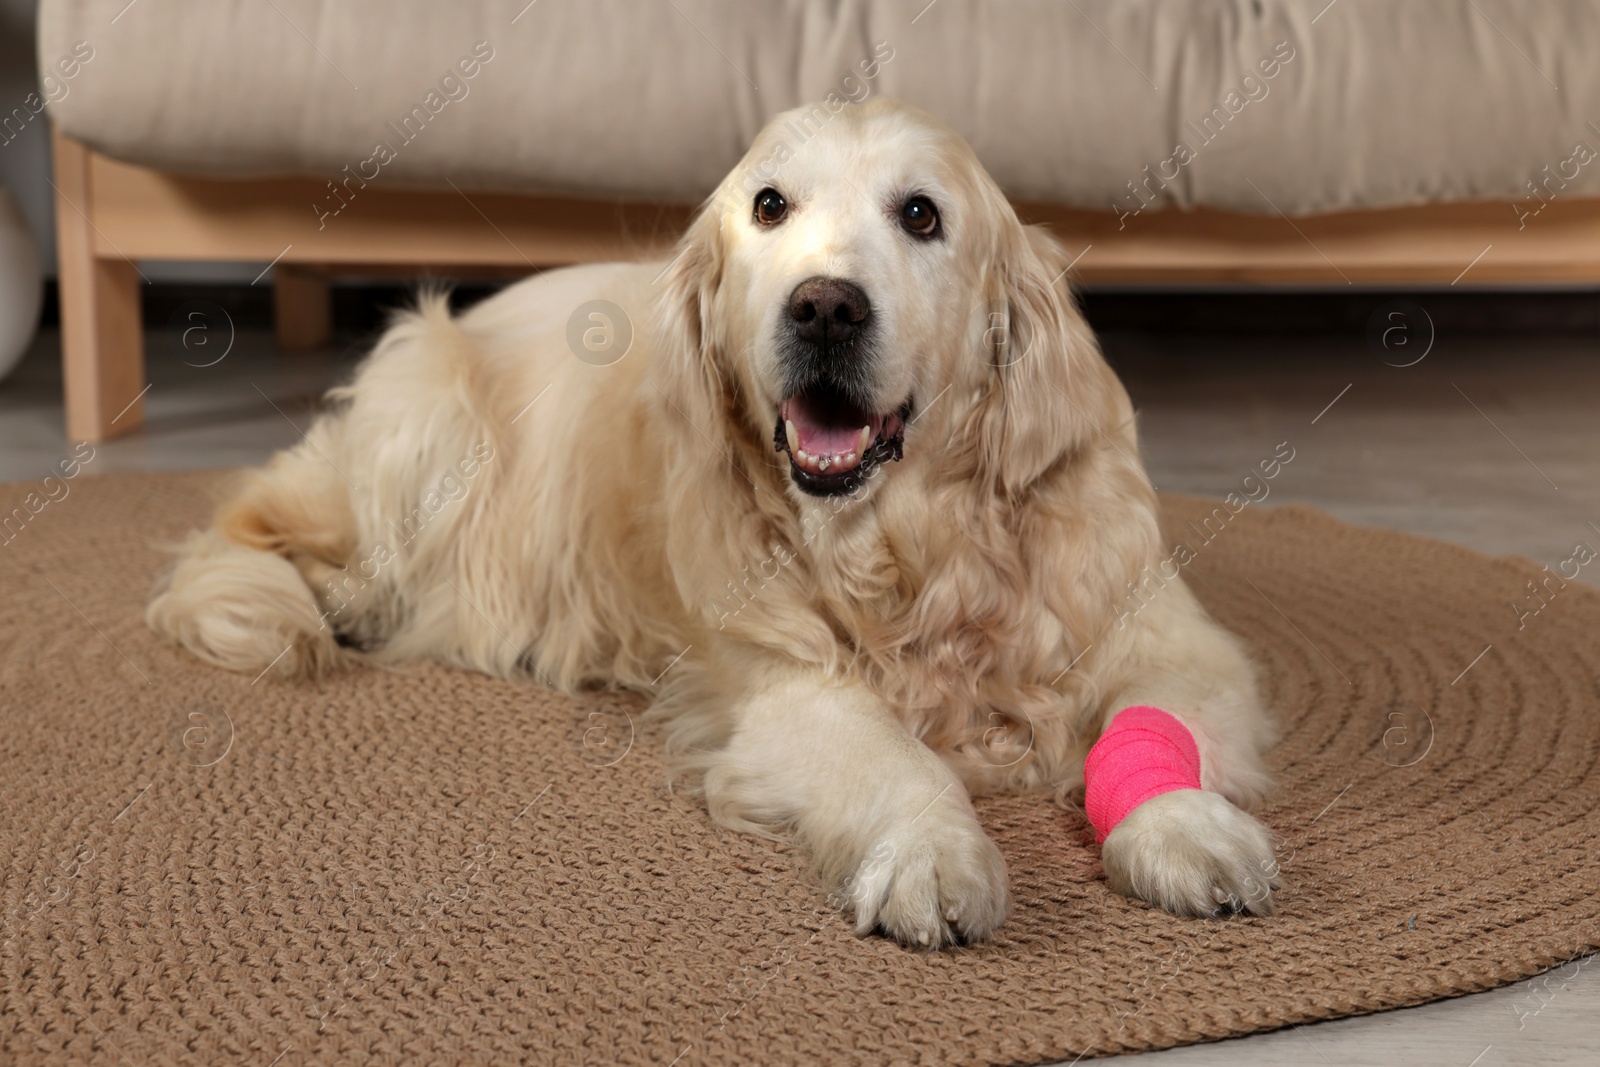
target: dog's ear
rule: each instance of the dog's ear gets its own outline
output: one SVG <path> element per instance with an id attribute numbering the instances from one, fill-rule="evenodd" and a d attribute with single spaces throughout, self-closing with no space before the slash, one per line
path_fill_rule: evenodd
<path id="1" fill-rule="evenodd" d="M 1114 391 L 1107 388 L 1110 371 L 1098 357 L 1094 339 L 1073 302 L 1066 280 L 1069 262 L 1059 244 L 1041 228 L 1023 226 L 1003 199 L 996 209 L 1001 220 L 985 280 L 975 357 L 989 366 L 963 433 L 973 474 L 1000 495 L 1015 499 L 1065 456 L 1082 446 L 1115 412 Z"/>
<path id="2" fill-rule="evenodd" d="M 720 228 L 719 198 L 714 195 L 698 212 L 675 249 L 675 255 L 655 284 L 662 290 L 657 305 L 659 332 L 662 344 L 658 381 L 667 399 L 698 428 L 711 433 L 725 396 L 737 386 L 727 377 L 721 350 L 722 340 L 715 311 L 715 297 L 721 281 L 724 260 Z"/>
<path id="3" fill-rule="evenodd" d="M 741 574 L 747 574 L 755 546 L 769 546 L 792 515 L 772 451 L 771 430 L 748 432 L 751 416 L 739 351 L 726 329 L 726 312 L 719 294 L 728 260 L 722 232 L 725 191 L 709 200 L 691 223 L 657 283 L 658 350 L 645 387 L 658 391 L 662 433 L 657 443 L 669 483 L 678 488 L 667 494 L 664 549 L 670 574 L 686 604 L 696 605 L 708 626 L 738 630 L 747 624 L 759 626 L 757 612 L 729 622 L 727 603 L 742 604 L 737 596 L 724 600 Z M 824 625 L 814 647 L 825 649 L 834 637 Z"/>
<path id="4" fill-rule="evenodd" d="M 684 454 L 682 471 L 723 471 L 740 488 L 765 482 L 777 465 L 772 461 L 771 429 L 757 424 L 753 381 L 744 365 L 737 342 L 729 336 L 727 311 L 719 299 L 727 256 L 722 229 L 729 196 L 738 196 L 736 187 L 725 186 L 704 205 L 688 228 L 657 285 L 661 288 L 656 310 L 661 347 L 650 383 L 662 393 L 677 433 L 669 436 Z M 718 455 L 729 462 L 725 469 L 713 461 Z"/>

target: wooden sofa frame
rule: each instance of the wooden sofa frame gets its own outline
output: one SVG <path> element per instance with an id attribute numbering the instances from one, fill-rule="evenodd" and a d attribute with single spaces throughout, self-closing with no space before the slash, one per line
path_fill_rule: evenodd
<path id="1" fill-rule="evenodd" d="M 69 437 L 93 442 L 134 430 L 142 423 L 145 380 L 138 262 L 159 260 L 271 262 L 278 341 L 284 348 L 305 349 L 325 344 L 330 334 L 329 278 L 338 274 L 387 274 L 426 270 L 455 276 L 502 275 L 579 262 L 664 256 L 693 211 L 683 206 L 371 187 L 357 190 L 338 215 L 320 218 L 311 205 L 327 205 L 326 184 L 309 178 L 228 180 L 171 174 L 115 161 L 58 132 L 54 143 L 66 420 Z M 1150 210 L 1134 217 L 1046 205 L 1018 205 L 1025 219 L 1050 225 L 1075 256 L 1075 280 L 1103 284 L 1259 284 L 1401 286 L 1600 284 L 1600 199 L 1554 200 L 1532 219 L 1510 203 L 1457 203 L 1306 217 Z"/>

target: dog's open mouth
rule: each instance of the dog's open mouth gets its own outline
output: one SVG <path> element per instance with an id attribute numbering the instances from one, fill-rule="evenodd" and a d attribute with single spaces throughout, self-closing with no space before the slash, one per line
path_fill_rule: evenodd
<path id="1" fill-rule="evenodd" d="M 851 492 L 858 488 L 877 464 L 902 458 L 903 432 L 910 409 L 909 400 L 896 411 L 878 414 L 861 408 L 838 391 L 827 386 L 813 386 L 791 396 L 779 408 L 774 438 L 775 450 L 789 453 L 792 477 L 798 487 L 811 495 L 827 496 Z"/>

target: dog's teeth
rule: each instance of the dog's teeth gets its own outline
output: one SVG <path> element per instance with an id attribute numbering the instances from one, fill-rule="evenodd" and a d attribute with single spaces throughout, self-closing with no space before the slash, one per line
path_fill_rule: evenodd
<path id="1" fill-rule="evenodd" d="M 872 434 L 870 425 L 862 427 L 859 439 L 858 453 L 864 454 L 870 445 L 872 438 Z"/>
<path id="2" fill-rule="evenodd" d="M 843 461 L 846 466 L 852 466 L 858 461 L 858 456 L 856 452 L 852 452 L 847 454 L 843 457 Z"/>
<path id="3" fill-rule="evenodd" d="M 830 458 L 825 456 L 820 458 L 818 462 L 819 471 L 826 472 L 831 464 Z"/>
<path id="4" fill-rule="evenodd" d="M 798 464 L 802 466 L 808 466 L 812 458 L 802 449 L 795 449 L 793 453 L 795 459 Z"/>
<path id="5" fill-rule="evenodd" d="M 792 454 L 800 451 L 798 432 L 792 420 L 786 420 L 785 425 L 785 429 L 788 445 Z"/>

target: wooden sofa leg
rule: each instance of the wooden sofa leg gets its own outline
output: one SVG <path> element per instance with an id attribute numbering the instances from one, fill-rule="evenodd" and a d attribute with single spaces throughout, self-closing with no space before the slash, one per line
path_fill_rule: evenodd
<path id="1" fill-rule="evenodd" d="M 67 432 L 70 439 L 95 442 L 136 429 L 143 422 L 143 398 L 146 390 L 140 297 L 140 275 L 134 264 L 118 256 L 108 259 L 97 254 L 90 172 L 90 151 L 83 145 L 57 133 L 54 144 L 59 287 Z"/>
<path id="2" fill-rule="evenodd" d="M 332 335 L 331 295 L 329 282 L 325 276 L 298 268 L 280 265 L 274 268 L 274 302 L 276 339 L 280 349 L 296 351 L 320 348 L 328 344 Z"/>

